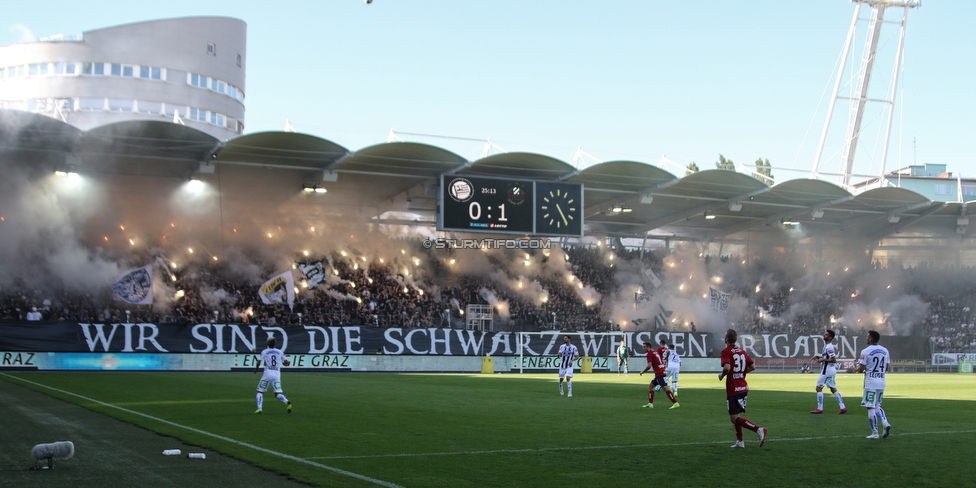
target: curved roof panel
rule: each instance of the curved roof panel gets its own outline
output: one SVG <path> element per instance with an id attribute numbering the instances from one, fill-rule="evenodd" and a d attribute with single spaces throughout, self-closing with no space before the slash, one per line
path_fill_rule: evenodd
<path id="1" fill-rule="evenodd" d="M 478 160 L 458 173 L 473 175 L 518 178 L 527 178 L 552 180 L 574 174 L 575 170 L 571 165 L 551 157 L 535 153 L 514 152 L 494 155 Z"/>
<path id="2" fill-rule="evenodd" d="M 899 208 L 929 201 L 927 198 L 913 191 L 901 188 L 891 187 L 886 188 L 877 188 L 866 191 L 856 196 L 853 201 L 856 203 L 864 206 L 881 210 L 894 210 Z"/>
<path id="3" fill-rule="evenodd" d="M 208 157 L 217 144 L 217 139 L 206 133 L 190 127 L 169 122 L 142 120 L 117 122 L 93 128 L 84 133 L 78 142 L 79 149 L 87 151 L 101 153 L 106 156 L 115 157 L 125 157 L 201 161 Z"/>
<path id="4" fill-rule="evenodd" d="M 464 158 L 452 152 L 442 148 L 426 144 L 407 142 L 393 142 L 376 145 L 361 149 L 341 160 L 333 169 L 340 172 L 362 172 L 432 178 L 443 172 L 449 172 L 467 162 Z"/>
<path id="5" fill-rule="evenodd" d="M 442 148 L 425 144 L 408 142 L 394 142 L 375 145 L 361 149 L 342 159 L 330 169 L 338 173 L 337 181 L 325 185 L 332 199 L 349 202 L 361 202 L 371 208 L 368 213 L 374 215 L 403 206 L 418 206 L 431 213 L 436 207 L 431 197 L 436 194 L 437 176 L 442 173 L 448 173 L 468 163 L 463 157 Z"/>
<path id="6" fill-rule="evenodd" d="M 826 205 L 836 201 L 850 199 L 854 196 L 843 188 L 830 182 L 812 179 L 799 179 L 779 183 L 763 194 L 754 198 L 761 202 L 767 201 L 771 202 L 775 201 L 788 202 L 803 207 L 814 207 L 820 205 Z"/>
<path id="7" fill-rule="evenodd" d="M 330 141 L 312 135 L 290 132 L 267 131 L 244 135 L 227 141 L 216 152 L 216 158 L 219 162 L 256 164 L 266 166 L 287 166 L 312 169 L 322 169 L 330 166 L 349 153 L 347 149 Z"/>
<path id="8" fill-rule="evenodd" d="M 32 165 L 43 163 L 63 164 L 65 154 L 72 151 L 81 131 L 66 123 L 43 115 L 14 110 L 0 110 L 0 147 L 0 152 L 6 160 L 23 162 Z"/>
<path id="9" fill-rule="evenodd" d="M 719 169 L 698 171 L 682 178 L 672 185 L 660 191 L 664 194 L 676 194 L 695 195 L 702 199 L 725 200 L 745 194 L 768 191 L 768 185 L 750 176 L 741 174 L 734 171 Z"/>
<path id="10" fill-rule="evenodd" d="M 632 161 L 609 161 L 587 167 L 565 181 L 583 184 L 585 189 L 596 189 L 610 191 L 638 192 L 677 180 L 674 175 L 655 166 L 640 162 Z"/>
<path id="11" fill-rule="evenodd" d="M 82 161 L 79 171 L 86 172 L 115 173 L 124 175 L 186 177 L 199 162 L 209 158 L 210 153 L 217 144 L 217 138 L 193 128 L 169 122 L 140 120 L 113 123 L 96 127 L 84 132 L 76 143 L 75 153 Z"/>

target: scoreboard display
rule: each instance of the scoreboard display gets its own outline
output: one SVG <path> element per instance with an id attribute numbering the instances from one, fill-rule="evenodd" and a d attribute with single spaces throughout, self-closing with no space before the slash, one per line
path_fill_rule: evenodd
<path id="1" fill-rule="evenodd" d="M 583 236 L 583 197 L 581 184 L 557 182 L 460 175 L 441 175 L 441 188 L 439 198 L 438 230 L 557 236 Z"/>

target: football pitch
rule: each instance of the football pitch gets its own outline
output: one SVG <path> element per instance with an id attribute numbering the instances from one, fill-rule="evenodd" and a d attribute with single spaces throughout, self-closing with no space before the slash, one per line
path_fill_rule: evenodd
<path id="1" fill-rule="evenodd" d="M 649 375 L 576 374 L 572 399 L 558 394 L 556 373 L 543 375 L 334 374 L 294 373 L 283 372 L 283 389 L 295 408 L 291 414 L 271 395 L 266 395 L 263 414 L 255 415 L 255 386 L 260 376 L 247 373 L 0 373 L 0 411 L 5 417 L 0 444 L 0 475 L 15 486 L 186 486 L 402 486 L 406 487 L 617 486 L 908 486 L 972 486 L 976 481 L 972 465 L 976 450 L 976 374 L 890 374 L 884 404 L 893 428 L 887 439 L 870 440 L 865 408 L 860 407 L 862 375 L 838 374 L 838 385 L 850 412 L 838 416 L 836 400 L 825 391 L 825 415 L 813 415 L 816 375 L 751 373 L 747 418 L 769 429 L 767 443 L 760 449 L 754 432 L 744 431 L 746 449 L 729 449 L 736 438 L 726 410 L 724 387 L 715 374 L 681 374 L 677 410 L 663 394 L 656 395 L 654 409 L 643 408 Z M 54 471 L 28 471 L 31 445 L 73 439 L 76 457 L 55 462 Z M 182 446 L 184 456 L 163 457 L 162 449 Z M 207 453 L 207 460 L 187 460 L 186 451 Z"/>

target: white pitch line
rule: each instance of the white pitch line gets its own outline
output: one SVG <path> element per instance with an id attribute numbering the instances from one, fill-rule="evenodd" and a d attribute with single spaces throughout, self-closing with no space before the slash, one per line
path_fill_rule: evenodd
<path id="1" fill-rule="evenodd" d="M 172 426 L 180 428 L 254 450 L 275 456 L 312 466 L 388 488 L 403 488 L 402 486 L 319 463 L 240 441 L 220 435 L 198 429 L 114 405 L 39 383 L 5 373 L 0 373 L 1 375 L 78 398 L 107 407 L 113 408 L 131 414 L 139 416 Z"/>
<path id="2" fill-rule="evenodd" d="M 449 452 L 388 454 L 343 456 L 321 456 L 304 458 L 309 460 L 316 459 L 326 460 L 335 459 L 363 459 L 438 456 L 471 455 L 502 454 L 544 452 L 573 451 L 632 448 L 697 446 L 719 444 L 726 444 L 728 440 L 716 441 L 689 442 L 679 443 L 663 443 L 591 446 L 557 447 L 529 449 L 511 449 Z M 814 441 L 836 439 L 850 439 L 863 437 L 860 434 L 856 435 L 807 437 L 781 438 L 766 439 L 766 442 L 803 441 Z M 898 433 L 898 437 L 907 436 L 976 433 L 976 430 L 964 430 L 962 431 L 903 432 Z"/>

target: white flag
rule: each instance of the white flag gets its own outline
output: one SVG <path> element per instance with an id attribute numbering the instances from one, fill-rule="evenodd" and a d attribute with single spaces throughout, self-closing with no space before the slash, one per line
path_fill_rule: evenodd
<path id="1" fill-rule="evenodd" d="M 661 280 L 653 269 L 649 268 L 644 271 L 644 274 L 648 277 L 652 284 L 654 288 L 659 288 L 662 284 Z"/>
<path id="2" fill-rule="evenodd" d="M 309 288 L 313 289 L 319 285 L 324 280 L 326 275 L 322 262 L 318 261 L 313 263 L 298 263 L 298 267 L 305 277 Z"/>
<path id="3" fill-rule="evenodd" d="M 287 303 L 290 307 L 293 303 L 295 298 L 294 283 L 291 271 L 289 270 L 273 277 L 262 285 L 258 291 L 263 303 L 267 304 L 278 303 Z"/>
<path id="4" fill-rule="evenodd" d="M 713 312 L 725 315 L 727 312 L 728 305 L 731 298 L 731 293 L 723 292 L 710 287 L 709 290 L 710 307 Z"/>
<path id="5" fill-rule="evenodd" d="M 116 299 L 132 304 L 153 304 L 153 276 L 152 265 L 150 264 L 137 269 L 123 274 L 116 277 L 113 284 L 113 291 Z"/>

